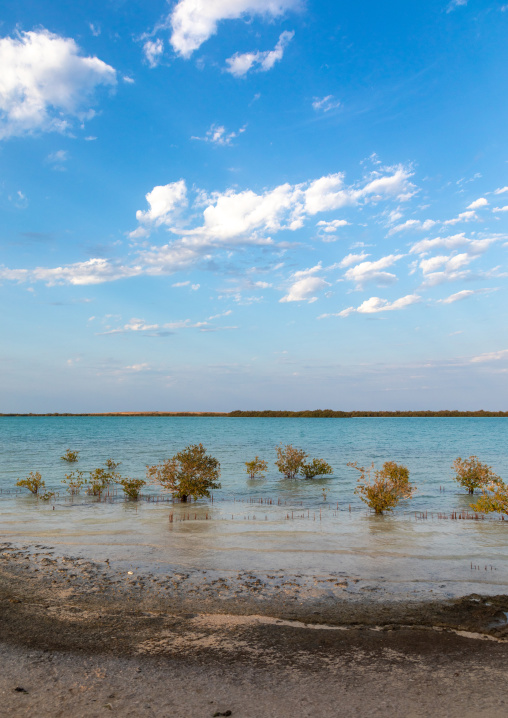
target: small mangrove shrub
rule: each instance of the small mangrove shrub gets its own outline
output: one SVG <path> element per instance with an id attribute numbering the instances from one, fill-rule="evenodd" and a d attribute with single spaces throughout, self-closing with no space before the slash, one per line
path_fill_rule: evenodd
<path id="1" fill-rule="evenodd" d="M 27 488 L 31 493 L 35 495 L 39 495 L 39 491 L 43 490 L 45 487 L 45 483 L 42 479 L 41 473 L 37 472 L 30 472 L 28 476 L 24 479 L 20 479 L 16 482 L 16 486 Z"/>
<path id="2" fill-rule="evenodd" d="M 105 465 L 109 472 L 110 471 L 114 471 L 120 466 L 121 462 L 115 462 L 113 459 L 109 458 L 105 461 Z"/>
<path id="3" fill-rule="evenodd" d="M 217 459 L 207 454 L 204 446 L 201 443 L 190 445 L 161 464 L 147 467 L 147 478 L 158 483 L 164 488 L 171 491 L 172 495 L 185 503 L 189 496 L 195 499 L 210 496 L 210 491 L 222 487 L 218 481 L 220 474 L 220 464 Z"/>
<path id="4" fill-rule="evenodd" d="M 277 460 L 275 464 L 278 468 L 279 472 L 283 474 L 288 479 L 295 479 L 304 461 L 308 455 L 306 452 L 290 444 L 285 446 L 282 445 L 276 446 Z"/>
<path id="5" fill-rule="evenodd" d="M 407 499 L 412 497 L 417 488 L 409 483 L 409 469 L 390 460 L 384 463 L 382 469 L 374 471 L 374 463 L 368 468 L 358 466 L 357 462 L 351 462 L 347 464 L 361 473 L 355 491 L 366 504 L 378 514 L 394 509 L 402 499 Z"/>
<path id="6" fill-rule="evenodd" d="M 477 456 L 473 455 L 467 459 L 463 459 L 459 457 L 455 460 L 452 466 L 456 473 L 454 479 L 473 496 L 475 489 L 481 489 L 501 479 L 493 472 L 491 467 L 484 463 L 480 462 Z"/>
<path id="7" fill-rule="evenodd" d="M 60 457 L 63 460 L 69 463 L 74 463 L 78 461 L 78 456 L 80 452 L 78 451 L 74 451 L 70 449 L 67 449 L 64 455 Z"/>
<path id="8" fill-rule="evenodd" d="M 324 475 L 328 475 L 333 473 L 332 467 L 325 461 L 321 459 L 314 458 L 311 462 L 303 462 L 300 467 L 300 471 L 305 479 L 312 479 L 317 476 Z"/>
<path id="9" fill-rule="evenodd" d="M 493 512 L 508 515 L 508 485 L 499 478 L 482 488 L 482 494 L 475 503 L 471 504 L 471 508 L 475 511 L 485 513 L 489 513 Z"/>
<path id="10" fill-rule="evenodd" d="M 262 478 L 264 477 L 264 472 L 266 472 L 268 468 L 268 465 L 266 461 L 256 456 L 254 460 L 249 462 L 245 462 L 246 469 L 247 473 L 251 479 Z"/>
<path id="11" fill-rule="evenodd" d="M 84 472 L 77 470 L 65 475 L 65 478 L 61 481 L 66 485 L 66 489 L 71 495 L 75 495 L 79 494 L 83 486 L 87 485 L 87 480 L 84 476 Z"/>
<path id="12" fill-rule="evenodd" d="M 99 468 L 89 472 L 90 477 L 87 483 L 87 494 L 95 496 L 100 496 L 117 477 L 114 473 L 106 471 L 105 469 Z"/>
<path id="13" fill-rule="evenodd" d="M 127 497 L 132 500 L 137 500 L 143 487 L 148 483 L 142 479 L 138 479 L 124 478 L 115 482 L 122 486 L 122 490 Z"/>

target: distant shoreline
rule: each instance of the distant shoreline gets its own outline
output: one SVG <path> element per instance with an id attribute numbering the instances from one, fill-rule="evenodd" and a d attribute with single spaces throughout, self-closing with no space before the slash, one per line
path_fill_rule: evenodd
<path id="1" fill-rule="evenodd" d="M 472 411 L 445 410 L 437 411 L 340 411 L 328 410 L 286 411 L 282 410 L 248 411 L 235 410 L 231 412 L 165 412 L 161 411 L 131 412 L 101 412 L 65 413 L 61 412 L 45 413 L 0 413 L 0 418 L 7 417 L 194 417 L 239 418 L 339 418 L 343 419 L 354 418 L 489 418 L 508 418 L 508 411 L 486 411 L 482 410 Z"/>

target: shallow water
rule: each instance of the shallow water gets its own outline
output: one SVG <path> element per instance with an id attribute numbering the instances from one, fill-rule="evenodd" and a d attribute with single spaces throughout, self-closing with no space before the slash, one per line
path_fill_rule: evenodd
<path id="1" fill-rule="evenodd" d="M 476 454 L 505 479 L 508 473 L 507 419 L 491 418 L 425 419 L 421 418 L 309 419 L 262 419 L 119 417 L 10 417 L 0 419 L 0 503 L 2 536 L 11 541 L 39 541 L 63 546 L 75 554 L 114 560 L 148 570 L 162 571 L 175 566 L 218 570 L 286 571 L 307 576 L 340 572 L 397 587 L 435 588 L 448 596 L 476 592 L 504 593 L 508 588 L 508 522 L 495 517 L 485 521 L 444 519 L 437 516 L 468 509 L 470 499 L 453 483 L 451 465 L 455 457 Z M 74 466 L 87 471 L 101 465 L 109 457 L 122 462 L 120 470 L 125 476 L 144 477 L 145 465 L 159 462 L 189 444 L 201 441 L 222 464 L 222 489 L 214 493 L 213 500 L 185 506 L 158 502 L 123 502 L 121 494 L 101 502 L 85 496 L 69 499 L 59 481 Z M 408 466 L 419 493 L 385 517 L 371 516 L 354 492 L 357 472 L 347 466 L 348 461 L 379 465 L 390 459 Z M 331 463 L 335 474 L 321 479 L 290 482 L 280 478 L 275 466 L 275 445 L 292 443 Z M 48 488 L 61 492 L 48 506 L 23 492 L 11 493 L 17 478 L 26 476 L 30 470 L 40 470 Z M 249 481 L 243 463 L 257 455 L 267 460 L 270 468 L 265 480 Z M 70 466 L 58 458 L 68 448 L 81 451 L 79 463 Z M 159 494 L 155 486 L 146 493 Z"/>

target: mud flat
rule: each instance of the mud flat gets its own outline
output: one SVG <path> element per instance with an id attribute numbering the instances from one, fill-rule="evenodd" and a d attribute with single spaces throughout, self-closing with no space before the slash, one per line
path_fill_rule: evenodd
<path id="1" fill-rule="evenodd" d="M 234 716 L 462 716 L 503 716 L 507 715 L 508 596 L 472 594 L 461 598 L 424 600 L 400 592 L 391 596 L 387 587 L 345 574 L 312 577 L 275 571 L 268 574 L 175 569 L 168 573 L 130 571 L 107 560 L 99 561 L 62 554 L 52 546 L 5 543 L 0 546 L 0 694 L 3 714 L 11 716 L 100 716 L 111 712 L 123 716 L 211 716 L 230 712 Z"/>

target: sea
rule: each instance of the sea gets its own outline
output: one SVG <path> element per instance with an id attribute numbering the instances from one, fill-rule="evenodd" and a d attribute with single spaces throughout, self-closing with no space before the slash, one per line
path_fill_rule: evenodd
<path id="1" fill-rule="evenodd" d="M 454 596 L 469 593 L 506 593 L 508 589 L 508 518 L 492 514 L 483 517 L 470 510 L 471 497 L 454 481 L 453 460 L 475 455 L 508 481 L 508 418 L 357 418 L 351 419 L 97 416 L 39 417 L 0 417 L 0 535 L 3 541 L 28 545 L 50 545 L 72 554 L 162 572 L 181 567 L 230 572 L 247 569 L 256 572 L 281 571 L 305 576 L 343 573 L 390 584 L 394 591 L 414 585 Z M 123 477 L 146 478 L 146 466 L 162 462 L 190 444 L 200 443 L 221 463 L 221 486 L 211 497 L 187 504 L 176 503 L 157 485 L 147 485 L 139 501 L 127 501 L 118 486 L 100 499 L 83 494 L 71 497 L 61 480 L 74 468 L 87 472 L 103 466 L 108 457 L 120 463 L 118 470 Z M 407 465 L 412 483 L 418 488 L 414 497 L 383 516 L 374 515 L 355 493 L 358 474 L 348 463 L 380 468 L 386 460 Z M 312 479 L 286 480 L 275 467 L 276 446 L 291 444 L 331 464 L 334 474 Z M 37 500 L 15 482 L 37 470 L 54 496 L 47 502 Z M 257 457 L 267 460 L 268 468 L 265 478 L 250 480 L 244 463 Z M 79 452 L 79 461 L 71 466 L 60 458 L 68 448 Z"/>

